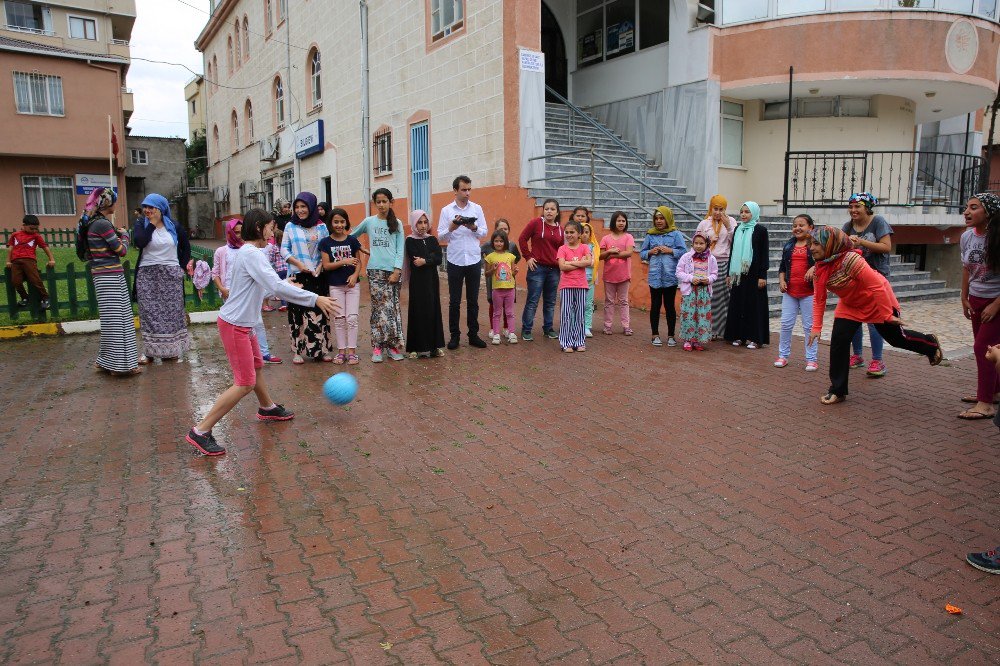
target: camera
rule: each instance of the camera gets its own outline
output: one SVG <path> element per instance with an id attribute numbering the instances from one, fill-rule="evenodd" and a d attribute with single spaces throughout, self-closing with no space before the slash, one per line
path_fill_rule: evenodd
<path id="1" fill-rule="evenodd" d="M 468 226 L 470 225 L 475 226 L 477 223 L 477 217 L 460 216 L 455 223 L 461 226 Z"/>

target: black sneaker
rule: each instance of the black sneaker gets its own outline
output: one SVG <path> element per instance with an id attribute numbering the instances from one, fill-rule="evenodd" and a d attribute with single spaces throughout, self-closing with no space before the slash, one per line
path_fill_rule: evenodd
<path id="1" fill-rule="evenodd" d="M 1000 574 L 1000 549 L 996 550 L 977 553 L 969 553 L 966 559 L 969 564 L 982 571 L 993 574 Z"/>
<path id="2" fill-rule="evenodd" d="M 487 344 L 484 340 L 477 335 L 469 337 L 469 342 L 470 346 L 477 348 L 486 348 Z"/>
<path id="3" fill-rule="evenodd" d="M 28 306 L 28 300 L 26 299 L 22 299 L 17 302 L 17 306 L 21 308 L 24 308 Z"/>
<path id="4" fill-rule="evenodd" d="M 447 344 L 447 349 L 454 350 L 458 348 L 460 342 L 459 337 L 455 336 L 450 338 L 449 342 Z"/>
<path id="5" fill-rule="evenodd" d="M 193 428 L 192 428 L 184 439 L 206 456 L 218 456 L 226 453 L 226 449 L 217 443 L 214 437 L 210 431 L 202 435 L 197 434 Z"/>
<path id="6" fill-rule="evenodd" d="M 258 420 L 265 421 L 286 421 L 294 418 L 294 413 L 285 409 L 281 404 L 276 404 L 273 408 L 266 410 L 262 408 L 258 408 L 257 416 Z"/>
<path id="7" fill-rule="evenodd" d="M 50 308 L 50 303 L 48 299 L 43 299 L 40 304 L 41 308 L 41 309 L 46 310 Z"/>

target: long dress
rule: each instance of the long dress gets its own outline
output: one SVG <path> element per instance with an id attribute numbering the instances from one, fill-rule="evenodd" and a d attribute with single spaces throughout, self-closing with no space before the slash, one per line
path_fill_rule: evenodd
<path id="1" fill-rule="evenodd" d="M 430 354 L 445 346 L 444 330 L 441 311 L 438 268 L 442 260 L 442 251 L 436 238 L 431 235 L 421 239 L 408 237 L 405 241 L 405 261 L 409 262 L 409 293 L 406 349 L 406 353 Z M 419 267 L 412 265 L 412 260 L 419 257 L 425 259 L 427 263 Z"/>
<path id="2" fill-rule="evenodd" d="M 747 273 L 740 276 L 739 283 L 731 286 L 730 301 L 725 330 L 725 339 L 729 341 L 752 341 L 758 344 L 769 344 L 769 313 L 767 289 L 758 288 L 758 280 L 767 278 L 769 263 L 768 232 L 764 225 L 757 223 L 754 228 L 752 238 L 753 259 Z"/>

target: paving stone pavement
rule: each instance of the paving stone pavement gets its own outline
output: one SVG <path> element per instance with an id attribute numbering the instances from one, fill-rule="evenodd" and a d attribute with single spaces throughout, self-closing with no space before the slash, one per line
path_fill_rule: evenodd
<path id="1" fill-rule="evenodd" d="M 333 365 L 271 366 L 263 369 L 277 399 L 299 413 L 290 423 L 259 424 L 250 397 L 216 429 L 230 453 L 218 459 L 203 458 L 181 440 L 185 431 L 231 379 L 214 327 L 194 327 L 194 349 L 185 364 L 152 366 L 138 378 L 112 379 L 91 371 L 96 336 L 14 341 L 4 344 L 0 476 L 0 663 L 410 664 L 931 663 L 1000 662 L 1000 578 L 969 568 L 963 554 L 1000 545 L 998 431 L 988 422 L 959 422 L 957 398 L 975 383 L 971 358 L 933 369 L 914 355 L 899 355 L 882 381 L 854 375 L 849 401 L 829 408 L 817 403 L 826 386 L 825 374 L 771 368 L 772 354 L 715 344 L 705 353 L 650 347 L 637 311 L 637 336 L 594 337 L 586 354 L 561 355 L 555 340 L 458 351 L 439 359 L 356 366 L 360 395 L 348 408 L 332 408 L 320 394 Z M 276 352 L 286 347 L 280 314 L 267 316 Z M 946 613 L 949 602 L 965 610 L 961 616 Z"/>

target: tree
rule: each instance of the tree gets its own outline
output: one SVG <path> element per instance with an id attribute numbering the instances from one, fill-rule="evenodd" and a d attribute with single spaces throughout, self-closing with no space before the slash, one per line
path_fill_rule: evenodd
<path id="1" fill-rule="evenodd" d="M 187 167 L 187 175 L 189 182 L 199 176 L 204 175 L 207 171 L 207 139 L 205 131 L 197 131 L 192 139 L 188 143 L 186 147 Z"/>

